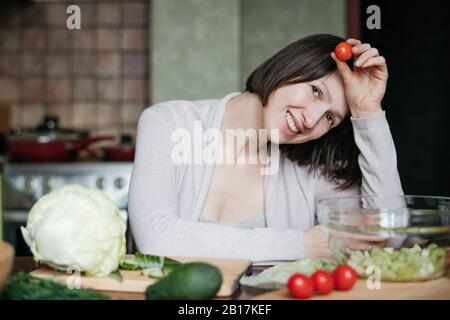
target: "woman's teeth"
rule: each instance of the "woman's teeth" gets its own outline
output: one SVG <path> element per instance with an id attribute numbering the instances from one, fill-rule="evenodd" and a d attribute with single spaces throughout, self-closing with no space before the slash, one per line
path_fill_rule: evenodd
<path id="1" fill-rule="evenodd" d="M 293 117 L 289 111 L 286 112 L 286 117 L 289 128 L 292 131 L 298 133 L 300 132 L 300 130 L 295 124 Z"/>

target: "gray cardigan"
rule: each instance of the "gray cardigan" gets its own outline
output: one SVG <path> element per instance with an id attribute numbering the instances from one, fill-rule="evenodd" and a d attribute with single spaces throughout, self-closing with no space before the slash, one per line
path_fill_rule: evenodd
<path id="1" fill-rule="evenodd" d="M 170 101 L 157 104 L 145 110 L 139 119 L 136 143 L 136 153 L 129 194 L 129 214 L 131 229 L 139 251 L 158 255 L 208 257 L 235 259 L 249 259 L 255 262 L 270 261 L 295 260 L 304 257 L 303 230 L 314 226 L 316 202 L 320 197 L 364 194 L 371 195 L 399 195 L 403 194 L 396 163 L 396 151 L 384 112 L 370 118 L 351 118 L 355 141 L 361 152 L 358 161 L 363 174 L 362 186 L 342 191 L 335 190 L 336 186 L 317 174 L 310 174 L 307 167 L 301 167 L 281 155 L 278 174 L 266 176 L 265 189 L 265 211 L 267 228 L 245 229 L 198 221 L 206 197 L 214 166 L 206 163 L 192 164 L 175 164 L 171 159 L 171 151 L 176 142 L 171 140 L 172 130 L 184 128 L 193 134 L 195 121 L 201 121 L 204 129 L 220 127 L 227 101 L 239 92 L 230 94 L 219 100 L 181 101 Z"/>

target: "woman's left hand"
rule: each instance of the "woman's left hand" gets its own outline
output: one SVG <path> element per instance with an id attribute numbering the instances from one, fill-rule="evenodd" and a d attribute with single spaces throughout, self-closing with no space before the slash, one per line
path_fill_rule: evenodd
<path id="1" fill-rule="evenodd" d="M 346 97 L 351 113 L 352 117 L 369 117 L 382 111 L 381 102 L 385 94 L 388 75 L 387 65 L 384 57 L 379 55 L 378 50 L 366 43 L 362 44 L 359 40 L 353 39 L 349 39 L 345 41 L 353 46 L 352 49 L 354 60 L 353 71 L 345 61 L 340 61 L 332 51 L 331 56 L 336 63 L 343 80 Z"/>

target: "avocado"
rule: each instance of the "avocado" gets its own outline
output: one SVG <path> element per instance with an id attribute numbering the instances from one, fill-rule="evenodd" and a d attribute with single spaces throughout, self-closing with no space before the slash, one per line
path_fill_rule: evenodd
<path id="1" fill-rule="evenodd" d="M 197 263 L 187 263 L 179 266 L 167 276 L 156 283 L 146 288 L 146 299 L 151 300 L 204 300 L 214 298 L 220 288 L 222 283 L 222 276 L 218 268 L 205 263 Z"/>

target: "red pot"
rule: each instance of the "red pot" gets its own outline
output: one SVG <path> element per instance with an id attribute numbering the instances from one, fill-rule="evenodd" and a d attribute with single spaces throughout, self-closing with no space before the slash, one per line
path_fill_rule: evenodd
<path id="1" fill-rule="evenodd" d="M 133 161 L 135 153 L 135 147 L 133 143 L 132 144 L 132 139 L 130 135 L 125 135 L 125 134 L 121 136 L 119 145 L 107 147 L 104 148 L 105 159 L 111 161 Z"/>
<path id="2" fill-rule="evenodd" d="M 109 147 L 105 148 L 105 156 L 107 160 L 114 161 L 134 161 L 135 147 L 119 146 L 117 147 Z"/>
<path id="3" fill-rule="evenodd" d="M 89 137 L 86 132 L 71 130 L 62 130 L 57 127 L 57 117 L 45 117 L 44 123 L 35 130 L 17 130 L 8 136 L 7 141 L 8 152 L 12 161 L 19 162 L 59 162 L 70 161 L 75 159 L 79 150 L 87 148 L 91 144 L 98 141 L 107 140 L 113 140 L 114 136 L 105 136 Z"/>

